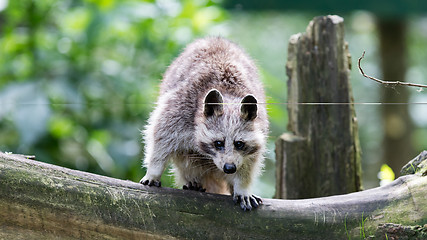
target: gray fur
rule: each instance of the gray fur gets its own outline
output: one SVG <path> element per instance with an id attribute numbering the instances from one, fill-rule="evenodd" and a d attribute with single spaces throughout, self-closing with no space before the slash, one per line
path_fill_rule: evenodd
<path id="1" fill-rule="evenodd" d="M 160 177 L 169 159 L 173 160 L 176 180 L 177 184 L 186 184 L 190 182 L 200 184 L 209 192 L 225 194 L 233 194 L 234 200 L 240 202 L 241 207 L 245 210 L 250 210 L 255 205 L 250 203 L 255 201 L 249 191 L 250 184 L 262 167 L 263 157 L 268 129 L 267 112 L 265 106 L 265 99 L 263 87 L 259 79 L 256 66 L 247 54 L 237 45 L 227 40 L 217 37 L 211 37 L 197 40 L 188 46 L 170 66 L 165 73 L 160 90 L 160 95 L 155 109 L 151 114 L 144 133 L 145 145 L 145 158 L 144 163 L 147 168 L 147 173 L 140 183 L 149 184 L 155 182 L 160 183 Z M 223 169 L 224 163 L 234 163 L 238 170 L 232 174 L 224 174 Z M 214 145 L 214 141 L 224 141 L 224 149 L 218 150 Z M 236 141 L 242 141 L 246 144 L 238 151 L 234 145 Z M 249 198 L 250 201 L 239 200 Z"/>

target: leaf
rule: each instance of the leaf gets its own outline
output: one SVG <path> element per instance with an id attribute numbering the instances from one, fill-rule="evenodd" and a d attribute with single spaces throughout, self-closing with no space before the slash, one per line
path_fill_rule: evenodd
<path id="1" fill-rule="evenodd" d="M 383 164 L 381 167 L 379 174 L 378 172 L 378 177 L 381 181 L 380 182 L 380 186 L 386 185 L 387 184 L 391 182 L 395 179 L 395 175 L 393 171 L 387 164 Z"/>

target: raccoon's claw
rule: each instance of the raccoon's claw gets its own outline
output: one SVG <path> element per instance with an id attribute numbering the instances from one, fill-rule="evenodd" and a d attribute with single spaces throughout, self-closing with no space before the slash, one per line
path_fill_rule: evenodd
<path id="1" fill-rule="evenodd" d="M 161 183 L 160 180 L 154 180 L 144 179 L 145 178 L 141 179 L 140 183 L 144 185 L 152 186 L 161 187 Z"/>
<path id="2" fill-rule="evenodd" d="M 183 189 L 186 190 L 192 190 L 197 191 L 204 192 L 207 190 L 201 187 L 203 186 L 200 185 L 196 182 L 190 182 L 185 185 L 183 185 Z"/>
<path id="3" fill-rule="evenodd" d="M 239 195 L 235 195 L 233 198 L 234 203 L 236 204 L 240 203 L 240 206 L 242 210 L 246 211 L 250 211 L 254 208 L 257 208 L 261 203 L 262 205 L 262 199 L 259 197 L 255 195 L 245 196 Z"/>

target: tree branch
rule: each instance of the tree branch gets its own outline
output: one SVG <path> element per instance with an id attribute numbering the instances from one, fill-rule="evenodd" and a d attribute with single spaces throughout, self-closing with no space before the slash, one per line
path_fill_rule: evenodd
<path id="1" fill-rule="evenodd" d="M 230 196 L 163 188 L 147 187 L 137 183 L 115 179 L 56 166 L 28 159 L 19 155 L 0 153 L 0 239 L 33 238 L 47 239 L 58 238 L 76 239 L 86 238 L 157 239 L 188 238 L 229 239 L 233 238 L 248 239 L 280 239 L 285 237 L 289 239 L 343 239 L 380 234 L 383 239 L 387 226 L 396 227 L 408 225 L 425 224 L 427 217 L 427 177 L 422 175 L 427 169 L 417 166 L 417 173 L 399 178 L 387 186 L 344 195 L 300 200 L 286 200 L 264 199 L 264 204 L 253 212 L 244 212 L 234 205 Z M 422 238 L 424 227 L 414 227 L 414 236 Z M 427 166 L 427 151 L 423 161 Z M 395 225 L 384 225 L 392 222 Z M 386 232 L 390 240 L 391 234 Z"/>
<path id="2" fill-rule="evenodd" d="M 364 73 L 364 72 L 361 66 L 361 60 L 364 58 L 365 52 L 364 50 L 362 55 L 358 60 L 358 67 L 360 72 L 364 77 L 375 81 L 382 84 L 387 85 L 396 86 L 400 85 L 401 86 L 418 87 L 423 88 L 427 88 L 427 85 L 421 84 L 412 83 L 408 82 L 394 81 L 387 81 L 375 78 Z"/>

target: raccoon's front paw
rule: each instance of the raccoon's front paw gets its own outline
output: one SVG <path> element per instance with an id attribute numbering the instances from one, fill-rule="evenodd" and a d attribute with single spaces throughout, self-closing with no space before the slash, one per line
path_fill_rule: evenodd
<path id="1" fill-rule="evenodd" d="M 207 191 L 202 186 L 196 182 L 189 182 L 185 185 L 183 185 L 183 189 L 186 190 L 191 190 L 203 192 Z"/>
<path id="2" fill-rule="evenodd" d="M 259 197 L 255 195 L 240 195 L 236 194 L 233 196 L 233 200 L 235 204 L 240 204 L 241 209 L 245 211 L 250 211 L 254 208 L 257 208 L 261 203 L 262 205 L 262 199 Z"/>
<path id="3" fill-rule="evenodd" d="M 152 186 L 161 187 L 161 181 L 156 179 L 150 179 L 146 176 L 142 178 L 139 183 L 143 184 L 144 185 Z"/>

